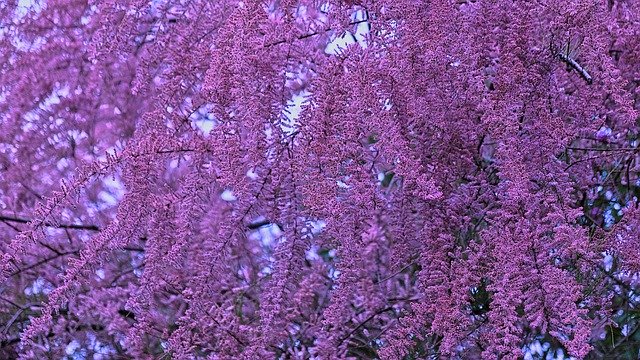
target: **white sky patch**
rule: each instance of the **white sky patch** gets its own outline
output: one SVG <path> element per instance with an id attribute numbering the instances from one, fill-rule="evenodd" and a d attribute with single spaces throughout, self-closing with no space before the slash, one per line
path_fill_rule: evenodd
<path id="1" fill-rule="evenodd" d="M 535 340 L 522 348 L 523 351 L 524 359 L 528 359 L 532 360 L 535 359 L 539 359 L 549 350 L 550 346 L 549 342 L 542 343 L 538 340 Z M 552 351 L 547 354 L 547 359 L 557 359 L 554 356 L 555 351 Z"/>
<path id="2" fill-rule="evenodd" d="M 208 136 L 216 124 L 216 120 L 211 112 L 212 106 L 210 105 L 203 105 L 196 111 L 189 116 L 189 118 L 197 129 L 201 131 L 204 136 Z"/>
<path id="3" fill-rule="evenodd" d="M 76 350 L 80 348 L 80 344 L 77 340 L 73 340 L 67 345 L 65 349 L 65 353 L 70 356 L 73 355 L 76 351 Z"/>
<path id="4" fill-rule="evenodd" d="M 27 15 L 31 12 L 37 14 L 41 12 L 46 5 L 46 2 L 41 0 L 19 0 L 14 14 L 13 21 L 14 24 L 20 24 Z M 32 49 L 36 49 L 46 43 L 45 37 L 38 37 L 32 42 L 28 42 L 18 36 L 12 36 L 11 39 L 12 44 L 20 51 L 28 51 Z M 13 29 L 5 29 L 9 31 Z M 2 31 L 3 37 L 4 35 L 4 31 Z"/>
<path id="5" fill-rule="evenodd" d="M 604 257 L 603 262 L 605 270 L 606 271 L 610 271 L 613 265 L 613 256 L 609 254 L 603 253 Z"/>
<path id="6" fill-rule="evenodd" d="M 346 189 L 350 188 L 350 186 L 346 184 L 346 183 L 341 180 L 337 180 L 336 183 L 339 188 L 342 188 Z"/>
<path id="7" fill-rule="evenodd" d="M 120 201 L 125 194 L 125 190 L 123 185 L 118 178 L 106 177 L 102 180 L 105 190 L 100 192 L 98 196 L 103 203 L 99 205 L 98 209 L 102 210 L 106 209 L 110 207 L 117 206 Z"/>
<path id="8" fill-rule="evenodd" d="M 317 250 L 318 250 L 316 246 L 312 246 L 306 253 L 306 259 L 311 260 L 315 260 L 320 259 L 320 256 L 318 255 Z"/>
<path id="9" fill-rule="evenodd" d="M 230 202 L 235 201 L 237 198 L 233 193 L 232 191 L 227 189 L 228 190 L 224 190 L 221 195 L 222 200 Z"/>
<path id="10" fill-rule="evenodd" d="M 90 346 L 94 352 L 93 356 L 93 360 L 112 359 L 117 352 L 112 346 L 103 343 L 98 340 L 94 333 L 88 333 L 87 336 L 89 338 Z"/>
<path id="11" fill-rule="evenodd" d="M 256 180 L 258 178 L 258 174 L 254 171 L 256 170 L 252 168 L 248 170 L 246 174 L 247 177 L 252 180 Z"/>
<path id="12" fill-rule="evenodd" d="M 194 122 L 194 123 L 199 130 L 206 136 L 208 136 L 214 126 L 214 121 L 206 119 L 201 119 Z"/>
<path id="13" fill-rule="evenodd" d="M 34 281 L 31 286 L 26 287 L 24 291 L 25 295 L 29 296 L 33 295 L 37 295 L 42 293 L 46 295 L 47 294 L 49 294 L 52 290 L 52 285 L 45 280 L 44 278 L 40 277 Z"/>
<path id="14" fill-rule="evenodd" d="M 26 113 L 24 117 L 28 122 L 32 122 L 38 120 L 43 112 L 48 112 L 52 110 L 52 107 L 61 103 L 61 99 L 69 95 L 69 89 L 67 85 L 63 86 L 57 82 L 53 91 L 43 100 L 39 103 L 37 108 L 33 110 Z M 23 130 L 28 131 L 32 129 L 29 123 L 23 126 Z"/>
<path id="15" fill-rule="evenodd" d="M 281 125 L 284 132 L 288 134 L 295 132 L 298 127 L 298 119 L 303 109 L 303 105 L 307 104 L 307 98 L 311 93 L 304 91 L 295 95 L 287 103 L 287 105 L 283 111 L 284 117 L 285 118 Z"/>
<path id="16" fill-rule="evenodd" d="M 329 272 L 329 277 L 334 280 L 337 280 L 339 277 L 341 273 L 341 271 L 334 268 L 332 268 Z"/>
<path id="17" fill-rule="evenodd" d="M 267 140 L 267 141 L 271 142 L 269 141 L 273 140 L 273 129 L 268 127 L 264 129 L 264 134 Z"/>
<path id="18" fill-rule="evenodd" d="M 282 236 L 282 232 L 278 226 L 274 224 L 270 224 L 261 227 L 257 230 L 260 237 L 260 241 L 261 241 L 263 245 L 268 246 L 272 245 L 278 237 Z M 281 241 L 286 242 L 286 238 L 282 238 Z"/>
<path id="19" fill-rule="evenodd" d="M 265 223 L 264 225 L 260 226 L 256 229 L 250 233 L 249 237 L 253 240 L 260 242 L 264 246 L 271 247 L 279 238 L 280 242 L 286 242 L 286 238 L 283 237 L 283 232 L 281 228 L 276 224 L 272 223 Z M 262 216 L 253 219 L 253 223 L 261 223 L 266 221 L 266 218 Z"/>
<path id="20" fill-rule="evenodd" d="M 95 271 L 96 275 L 99 279 L 104 280 L 105 278 L 105 271 L 103 269 L 99 269 Z"/>
<path id="21" fill-rule="evenodd" d="M 36 0 L 19 0 L 15 15 L 18 21 L 25 17 L 30 11 L 37 13 L 41 12 L 44 7 L 44 2 Z"/>
<path id="22" fill-rule="evenodd" d="M 108 206 L 103 206 L 99 207 L 102 209 L 106 209 L 110 206 L 114 206 L 118 204 L 118 199 L 110 193 L 105 191 L 101 191 L 99 195 L 99 199 Z"/>
<path id="23" fill-rule="evenodd" d="M 392 104 L 390 99 L 385 99 L 383 107 L 384 110 L 388 111 L 392 108 Z"/>
<path id="24" fill-rule="evenodd" d="M 629 329 L 629 324 L 625 324 L 625 326 L 624 324 L 621 330 L 621 332 L 623 336 L 627 336 L 629 333 L 630 327 Z"/>
<path id="25" fill-rule="evenodd" d="M 65 158 L 61 158 L 61 159 L 57 161 L 56 166 L 57 169 L 61 171 L 65 169 L 69 166 L 69 161 Z"/>
<path id="26" fill-rule="evenodd" d="M 344 49 L 350 45 L 356 42 L 354 37 L 350 32 L 346 32 L 340 36 L 335 38 L 329 43 L 325 49 L 325 53 L 332 55 L 336 55 L 340 53 Z"/>
<path id="27" fill-rule="evenodd" d="M 121 198 L 124 196 L 125 190 L 124 192 L 124 187 L 120 180 L 118 178 L 108 177 L 103 180 L 104 184 L 110 191 L 116 195 L 116 197 Z"/>
<path id="28" fill-rule="evenodd" d="M 335 55 L 339 53 L 351 44 L 358 43 L 363 48 L 367 48 L 366 37 L 369 32 L 369 22 L 363 21 L 367 15 L 364 10 L 358 10 L 353 13 L 351 17 L 352 22 L 361 22 L 355 25 L 355 31 L 348 31 L 332 39 L 325 49 L 325 53 Z"/>
<path id="29" fill-rule="evenodd" d="M 326 222 L 321 220 L 310 223 L 312 224 L 311 225 L 311 231 L 313 235 L 316 235 L 323 231 L 323 230 L 326 226 Z"/>
<path id="30" fill-rule="evenodd" d="M 272 269 L 268 266 L 266 266 L 262 268 L 259 273 L 259 277 L 263 277 L 267 276 L 272 273 Z M 273 259 L 270 260 L 273 261 Z"/>

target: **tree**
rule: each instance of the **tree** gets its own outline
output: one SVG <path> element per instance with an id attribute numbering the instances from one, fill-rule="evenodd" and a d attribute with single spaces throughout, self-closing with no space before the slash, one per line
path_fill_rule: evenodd
<path id="1" fill-rule="evenodd" d="M 638 190 L 638 112 L 640 5 L 635 1 L 380 1 L 37 0 L 32 2 L 10 0 L 0 4 L 0 222 L 2 261 L 0 293 L 0 353 L 7 358 L 116 358 L 305 359 L 530 358 L 562 353 L 577 358 L 632 357 L 638 354 Z"/>

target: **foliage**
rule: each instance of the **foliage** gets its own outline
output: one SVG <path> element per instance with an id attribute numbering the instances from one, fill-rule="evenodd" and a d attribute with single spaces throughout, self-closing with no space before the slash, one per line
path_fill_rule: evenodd
<path id="1" fill-rule="evenodd" d="M 638 86 L 640 82 L 640 2 L 628 0 L 527 1 L 299 0 L 257 1 L 249 0 L 11 0 L 0 3 L 0 244 L 2 259 L 0 290 L 0 358 L 312 359 L 541 358 L 562 353 L 577 358 L 635 358 L 639 350 L 638 273 L 640 266 Z"/>

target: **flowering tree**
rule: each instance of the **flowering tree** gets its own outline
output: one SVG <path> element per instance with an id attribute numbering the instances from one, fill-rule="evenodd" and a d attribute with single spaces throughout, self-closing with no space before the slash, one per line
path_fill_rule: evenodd
<path id="1" fill-rule="evenodd" d="M 576 358 L 637 357 L 640 321 L 637 275 L 640 270 L 639 154 L 640 2 L 628 0 L 529 1 L 382 1 L 37 0 L 30 2 L 11 0 L 0 3 L 0 247 L 2 254 L 0 293 L 0 353 L 2 358 L 308 359 L 531 358 L 561 353 Z"/>

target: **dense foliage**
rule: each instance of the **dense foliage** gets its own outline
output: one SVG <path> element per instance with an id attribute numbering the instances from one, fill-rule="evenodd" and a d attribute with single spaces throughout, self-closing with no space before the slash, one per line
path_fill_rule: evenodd
<path id="1" fill-rule="evenodd" d="M 640 263 L 639 156 L 640 2 L 635 0 L 430 0 L 268 0 L 0 0 L 0 358 L 155 359 L 419 359 L 432 358 L 481 359 L 544 358 L 637 358 L 640 347 L 639 279 Z"/>

